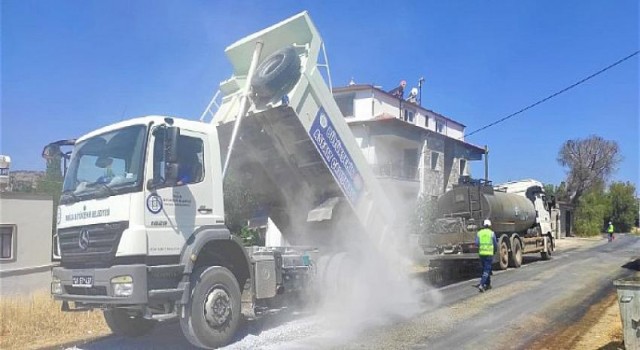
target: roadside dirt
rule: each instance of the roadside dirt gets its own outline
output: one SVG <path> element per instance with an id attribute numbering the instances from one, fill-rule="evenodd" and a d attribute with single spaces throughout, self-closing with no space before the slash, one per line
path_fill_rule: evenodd
<path id="1" fill-rule="evenodd" d="M 586 313 L 579 321 L 546 336 L 541 340 L 536 342 L 528 349 L 533 350 L 569 349 L 580 350 L 615 350 L 620 349 L 624 350 L 621 320 L 620 315 L 616 292 L 614 291 L 598 303 L 591 306 Z"/>

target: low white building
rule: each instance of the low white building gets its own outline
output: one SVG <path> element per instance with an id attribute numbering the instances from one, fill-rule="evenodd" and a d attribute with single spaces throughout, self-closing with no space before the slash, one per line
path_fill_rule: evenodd
<path id="1" fill-rule="evenodd" d="M 50 285 L 50 272 L 52 265 L 52 233 L 53 201 L 50 195 L 10 192 L 0 192 L 0 295 L 27 294 L 41 290 L 48 290 Z"/>

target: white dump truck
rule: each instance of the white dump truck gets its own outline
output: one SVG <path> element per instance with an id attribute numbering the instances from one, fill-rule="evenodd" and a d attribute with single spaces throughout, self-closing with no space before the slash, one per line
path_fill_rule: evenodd
<path id="1" fill-rule="evenodd" d="M 478 248 L 475 242 L 476 234 L 485 219 L 490 220 L 498 242 L 498 248 L 494 258 L 500 269 L 505 269 L 511 266 L 517 268 L 521 266 L 523 261 L 523 254 L 540 253 L 543 260 L 549 259 L 554 249 L 554 231 L 552 221 L 553 200 L 545 195 L 542 183 L 536 180 L 528 179 L 510 182 L 494 186 L 490 182 L 462 177 L 459 184 L 438 198 L 435 210 L 435 219 L 429 233 L 423 237 L 421 244 L 430 265 L 444 273 L 448 273 L 455 269 L 464 268 L 465 263 L 470 262 L 477 266 Z"/>
<path id="2" fill-rule="evenodd" d="M 52 271 L 51 292 L 64 311 L 102 309 L 108 326 L 118 335 L 137 336 L 147 333 L 159 321 L 178 318 L 186 338 L 197 347 L 214 348 L 230 342 L 243 315 L 256 318 L 274 300 L 288 294 L 304 292 L 321 273 L 318 260 L 328 261 L 352 239 L 377 250 L 392 234 L 394 211 L 364 158 L 319 70 L 318 56 L 324 49 L 322 40 L 306 11 L 230 45 L 225 51 L 233 66 L 233 76 L 219 85 L 223 100 L 210 123 L 162 116 L 149 116 L 123 121 L 93 131 L 77 139 L 65 178 L 57 219 L 57 234 L 62 263 Z M 223 177 L 232 178 L 258 198 L 291 247 L 245 247 L 225 226 Z"/>

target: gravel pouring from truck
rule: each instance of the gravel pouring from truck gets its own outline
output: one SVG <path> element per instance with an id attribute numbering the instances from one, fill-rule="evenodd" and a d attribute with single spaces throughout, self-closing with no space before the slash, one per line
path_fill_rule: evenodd
<path id="1" fill-rule="evenodd" d="M 443 268 L 459 267 L 464 261 L 476 261 L 478 248 L 475 243 L 477 229 L 486 218 L 490 220 L 498 242 L 498 251 L 494 258 L 503 270 L 509 266 L 520 267 L 523 259 L 523 254 L 540 253 L 543 259 L 549 259 L 554 248 L 550 211 L 554 203 L 546 197 L 541 183 L 535 180 L 521 180 L 494 186 L 489 182 L 462 177 L 459 184 L 438 198 L 436 206 L 436 219 L 430 233 L 423 237 L 421 245 L 432 266 Z"/>
<path id="2" fill-rule="evenodd" d="M 211 124 L 157 115 L 131 119 L 95 130 L 77 140 L 65 179 L 58 214 L 58 240 L 62 265 L 53 269 L 51 291 L 65 311 L 103 308 L 106 321 L 115 334 L 138 336 L 149 332 L 157 322 L 177 318 L 187 339 L 197 347 L 212 348 L 227 344 L 234 336 L 242 315 L 254 318 L 285 296 L 305 294 L 319 278 L 332 278 L 322 269 L 323 261 L 334 269 L 337 262 L 348 260 L 342 254 L 335 258 L 325 253 L 339 252 L 352 239 L 365 248 L 380 249 L 391 236 L 394 212 L 357 145 L 319 71 L 317 58 L 324 45 L 308 14 L 304 12 L 241 40 L 225 49 L 234 69 L 232 77 L 221 83 L 222 103 Z M 223 175 L 232 176 L 258 197 L 288 241 L 302 246 L 273 248 L 244 246 L 224 225 Z"/>

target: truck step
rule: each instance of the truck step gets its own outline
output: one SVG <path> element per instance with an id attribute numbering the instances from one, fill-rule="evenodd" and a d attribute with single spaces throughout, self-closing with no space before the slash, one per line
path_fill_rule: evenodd
<path id="1" fill-rule="evenodd" d="M 176 288 L 174 289 L 162 289 L 150 290 L 148 293 L 148 298 L 151 299 L 176 300 L 180 300 L 182 297 L 184 291 L 181 289 Z"/>

